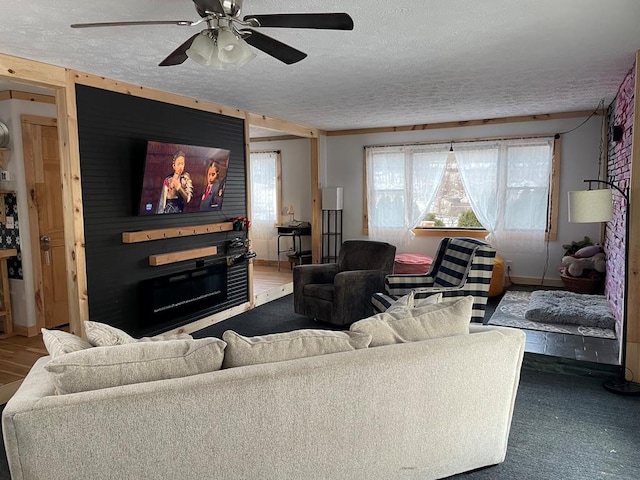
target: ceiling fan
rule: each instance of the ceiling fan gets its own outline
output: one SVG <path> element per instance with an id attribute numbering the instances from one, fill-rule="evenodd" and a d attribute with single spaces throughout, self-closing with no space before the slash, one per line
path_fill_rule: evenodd
<path id="1" fill-rule="evenodd" d="M 247 15 L 240 19 L 243 0 L 193 0 L 197 12 L 201 17 L 198 21 L 176 20 L 109 22 L 71 24 L 72 28 L 151 25 L 166 25 L 193 26 L 205 23 L 207 28 L 192 36 L 164 59 L 158 66 L 169 66 L 181 64 L 189 58 L 199 63 L 220 68 L 243 65 L 255 56 L 248 44 L 256 48 L 286 64 L 293 64 L 305 58 L 307 54 L 260 32 L 254 29 L 261 27 L 303 28 L 316 29 L 352 30 L 354 25 L 351 17 L 345 13 L 315 13 Z"/>

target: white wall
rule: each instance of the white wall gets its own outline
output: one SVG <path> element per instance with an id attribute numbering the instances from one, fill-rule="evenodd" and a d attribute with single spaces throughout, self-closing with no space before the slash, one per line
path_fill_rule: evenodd
<path id="1" fill-rule="evenodd" d="M 569 131 L 581 123 L 585 118 L 528 122 L 406 132 L 327 137 L 326 148 L 326 164 L 322 168 L 323 186 L 344 186 L 343 239 L 367 238 L 362 234 L 363 218 L 363 147 L 367 145 L 428 141 L 446 141 L 459 139 L 538 134 L 553 134 Z M 594 241 L 600 241 L 600 224 L 570 224 L 567 220 L 567 191 L 586 188 L 582 180 L 588 178 L 597 178 L 600 136 L 602 117 L 596 116 L 575 131 L 562 135 L 562 164 L 560 170 L 560 182 L 558 230 L 558 240 L 549 242 L 548 255 L 548 267 L 545 278 L 559 279 L 558 270 L 564 251 L 562 245 L 588 236 Z M 512 262 L 511 275 L 517 277 L 542 278 L 547 258 L 546 254 L 530 254 L 526 252 L 517 255 L 497 253 L 502 257 Z M 440 239 L 435 237 L 415 237 L 409 245 L 398 249 L 399 252 L 412 252 L 433 255 Z"/>
<path id="2" fill-rule="evenodd" d="M 0 182 L 0 188 L 16 191 L 20 233 L 20 245 L 23 275 L 23 280 L 10 279 L 10 287 L 13 321 L 15 325 L 27 327 L 36 326 L 35 288 L 33 273 L 33 259 L 31 253 L 31 241 L 29 227 L 27 195 L 25 174 L 21 125 L 21 115 L 26 114 L 53 118 L 57 116 L 55 105 L 19 100 L 6 100 L 0 102 L 0 120 L 7 125 L 10 133 L 10 142 L 8 146 L 11 150 L 10 159 L 6 167 L 11 176 L 11 181 Z"/>
<path id="3" fill-rule="evenodd" d="M 280 221 L 285 225 L 289 220 L 289 216 L 285 213 L 289 206 L 293 204 L 296 220 L 311 221 L 311 193 L 310 140 L 305 138 L 289 140 L 279 140 L 263 142 L 251 142 L 250 151 L 281 151 L 282 173 L 282 205 L 283 209 Z M 252 248 L 257 254 L 257 259 L 268 260 L 277 260 L 277 250 L 275 235 L 271 240 L 252 239 Z M 310 237 L 303 237 L 303 250 L 311 249 Z M 291 239 L 282 239 L 281 249 L 288 248 Z"/>

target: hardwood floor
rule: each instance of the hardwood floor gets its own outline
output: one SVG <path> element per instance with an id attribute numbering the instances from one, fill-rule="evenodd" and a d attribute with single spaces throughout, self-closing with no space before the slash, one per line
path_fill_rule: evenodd
<path id="1" fill-rule="evenodd" d="M 30 369 L 38 358 L 47 355 L 47 351 L 42 340 L 42 335 L 32 337 L 28 337 L 13 335 L 13 336 L 0 336 L 0 404 L 4 404 L 15 392 Z"/>
<path id="2" fill-rule="evenodd" d="M 281 266 L 280 271 L 276 266 L 258 265 L 254 264 L 253 271 L 254 305 L 258 306 L 289 294 L 293 292 L 292 273 L 289 267 Z"/>
<path id="3" fill-rule="evenodd" d="M 277 266 L 276 266 L 254 265 L 253 269 L 254 281 L 254 296 L 274 288 L 278 288 L 285 284 L 292 282 L 292 273 L 290 269 L 282 266 L 279 272 Z"/>

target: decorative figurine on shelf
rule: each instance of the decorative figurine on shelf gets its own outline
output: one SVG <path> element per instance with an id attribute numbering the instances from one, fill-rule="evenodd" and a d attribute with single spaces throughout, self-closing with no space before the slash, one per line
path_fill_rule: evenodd
<path id="1" fill-rule="evenodd" d="M 233 217 L 230 219 L 233 223 L 233 230 L 236 231 L 243 231 L 247 232 L 250 226 L 250 222 L 247 217 Z"/>

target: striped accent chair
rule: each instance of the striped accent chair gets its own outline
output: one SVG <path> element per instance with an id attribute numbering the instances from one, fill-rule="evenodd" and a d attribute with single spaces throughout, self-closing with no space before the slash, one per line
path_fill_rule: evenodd
<path id="1" fill-rule="evenodd" d="M 473 295 L 474 299 L 472 321 L 482 323 L 484 316 L 496 251 L 490 244 L 473 238 L 453 237 L 455 238 L 443 238 L 440 244 L 434 261 L 429 272 L 421 275 L 403 274 L 387 275 L 385 279 L 385 292 L 376 293 L 372 295 L 372 301 L 374 312 L 379 313 L 384 311 L 400 297 L 414 291 L 416 298 L 424 298 L 434 294 L 441 293 L 446 298 Z"/>

